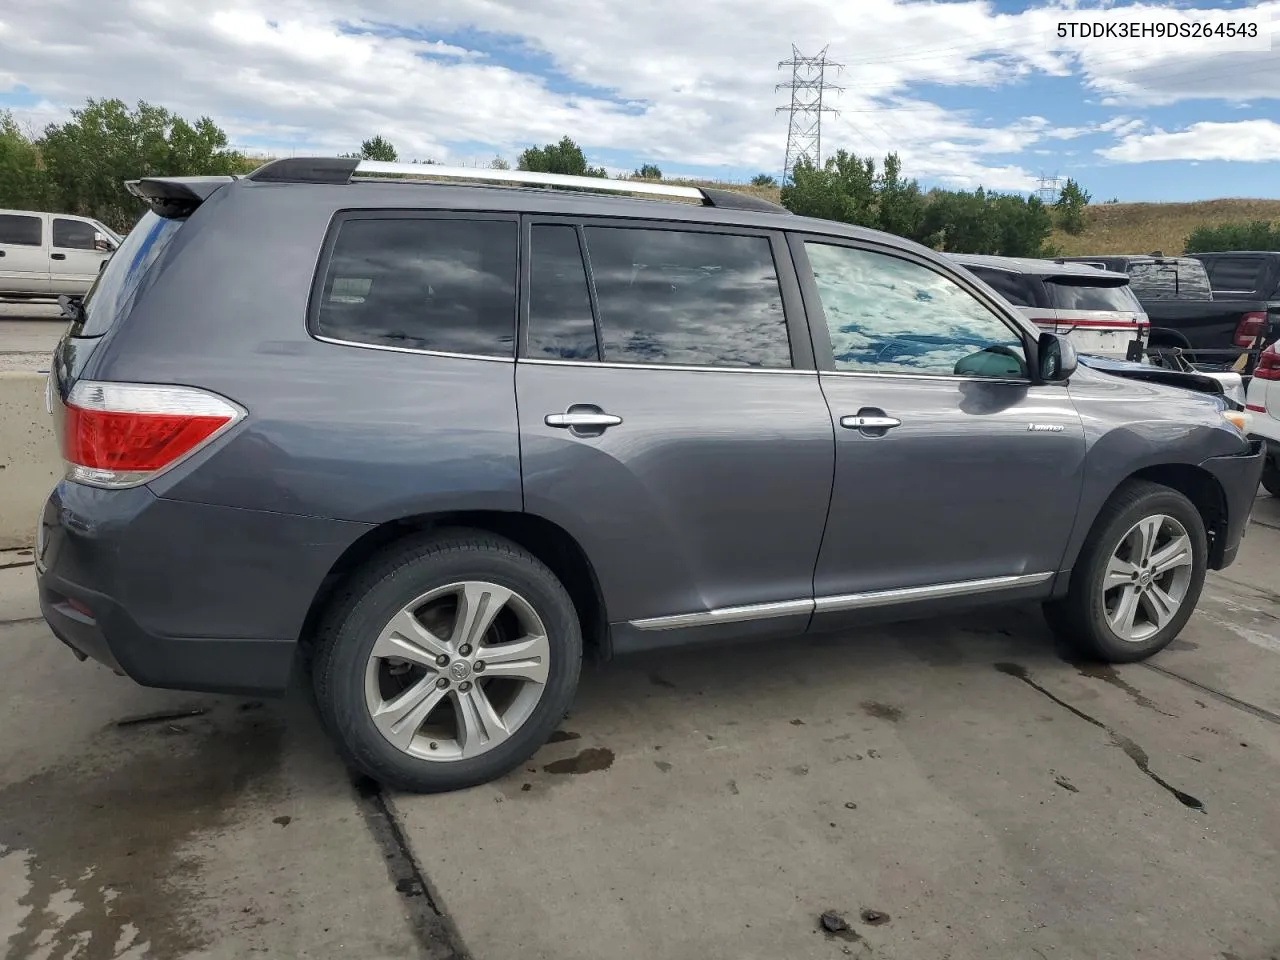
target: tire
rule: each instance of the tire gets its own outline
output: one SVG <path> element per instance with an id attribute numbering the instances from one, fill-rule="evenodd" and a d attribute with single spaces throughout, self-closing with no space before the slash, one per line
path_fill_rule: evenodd
<path id="1" fill-rule="evenodd" d="M 1274 497 L 1280 497 L 1280 453 L 1267 458 L 1261 480 L 1262 487 Z"/>
<path id="2" fill-rule="evenodd" d="M 480 531 L 454 530 L 411 541 L 375 559 L 340 590 L 318 631 L 312 678 L 321 719 L 349 766 L 388 787 L 418 793 L 447 792 L 491 781 L 522 764 L 544 744 L 573 701 L 581 666 L 582 640 L 577 611 L 562 584 L 540 560 L 507 539 Z M 474 646 L 466 643 L 463 611 L 495 610 L 491 626 L 472 635 Z M 493 642 L 502 635 L 531 653 L 521 658 Z M 411 649 L 414 661 L 384 655 Z M 432 659 L 444 643 L 449 662 Z M 515 675 L 543 672 L 542 683 Z M 500 716 L 512 729 L 490 722 Z"/>
<path id="3" fill-rule="evenodd" d="M 1207 539 L 1203 519 L 1193 504 L 1180 492 L 1158 484 L 1133 480 L 1121 486 L 1099 513 L 1075 563 L 1067 596 L 1044 605 L 1046 617 L 1055 633 L 1081 655 L 1115 663 L 1135 662 L 1150 657 L 1174 640 L 1191 617 L 1202 590 L 1207 568 Z M 1148 579 L 1143 572 L 1153 568 L 1141 562 L 1142 531 L 1135 529 L 1145 519 L 1157 534 L 1151 554 L 1159 560 L 1163 548 L 1173 546 L 1174 537 L 1185 536 L 1186 562 Z M 1119 606 L 1132 590 L 1135 614 L 1127 637 L 1111 620 L 1116 615 L 1123 628 L 1126 609 Z M 1152 612 L 1158 608 L 1168 611 L 1164 598 L 1177 598 L 1177 606 L 1164 623 Z M 1116 578 L 1126 574 L 1133 581 L 1112 579 L 1112 587 L 1103 586 L 1114 557 Z M 1131 572 L 1122 564 L 1132 561 L 1137 570 Z"/>

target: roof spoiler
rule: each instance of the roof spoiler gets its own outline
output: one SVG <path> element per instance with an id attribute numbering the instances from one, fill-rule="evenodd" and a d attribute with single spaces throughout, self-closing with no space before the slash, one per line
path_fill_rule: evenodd
<path id="1" fill-rule="evenodd" d="M 124 184 L 129 193 L 142 200 L 159 216 L 171 219 L 186 217 L 221 187 L 233 182 L 237 178 L 229 176 L 180 177 L 155 177 L 128 181 Z"/>
<path id="2" fill-rule="evenodd" d="M 450 167 L 433 164 L 373 161 L 350 158 L 320 158 L 298 157 L 271 161 L 249 174 L 245 179 L 261 183 L 347 184 L 359 179 L 356 174 L 447 180 L 466 183 L 482 182 L 567 188 L 595 192 L 608 192 L 688 200 L 710 207 L 788 214 L 787 209 L 779 204 L 738 191 L 628 180 L 522 171 Z"/>

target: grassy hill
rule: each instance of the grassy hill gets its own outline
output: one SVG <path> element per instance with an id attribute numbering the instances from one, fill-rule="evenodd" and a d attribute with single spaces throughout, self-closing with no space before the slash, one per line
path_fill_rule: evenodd
<path id="1" fill-rule="evenodd" d="M 1198 226 L 1257 220 L 1280 221 L 1280 200 L 1242 199 L 1221 199 L 1186 203 L 1127 203 L 1091 205 L 1086 212 L 1086 227 L 1082 235 L 1072 236 L 1055 230 L 1049 241 L 1062 255 L 1117 254 L 1142 254 L 1159 250 L 1167 255 L 1182 254 L 1187 236 Z"/>
<path id="2" fill-rule="evenodd" d="M 1280 200 L 1246 199 L 1219 199 L 1184 203 L 1137 203 L 1093 204 L 1086 210 L 1086 227 L 1082 234 L 1073 236 L 1055 229 L 1048 242 L 1062 255 L 1119 254 L 1144 254 L 1159 250 L 1168 255 L 1182 254 L 1186 237 L 1198 226 L 1257 220 L 1280 221 Z M 674 180 L 667 181 L 740 190 L 775 202 L 779 200 L 779 188 L 759 188 L 740 184 Z"/>

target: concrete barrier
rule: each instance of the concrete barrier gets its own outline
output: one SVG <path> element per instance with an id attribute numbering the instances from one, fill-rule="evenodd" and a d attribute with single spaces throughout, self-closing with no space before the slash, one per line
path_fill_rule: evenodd
<path id="1" fill-rule="evenodd" d="M 30 547 L 33 542 L 38 510 L 64 470 L 54 437 L 52 420 L 45 407 L 46 374 L 23 372 L 0 372 L 0 549 Z"/>

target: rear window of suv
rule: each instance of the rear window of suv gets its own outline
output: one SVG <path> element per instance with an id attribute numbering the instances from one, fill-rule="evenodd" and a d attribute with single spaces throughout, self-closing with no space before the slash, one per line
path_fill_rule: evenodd
<path id="1" fill-rule="evenodd" d="M 314 304 L 313 331 L 320 337 L 340 342 L 454 354 L 506 358 L 514 356 L 516 325 L 517 224 L 514 219 L 464 219 L 440 217 L 359 216 L 341 220 Z"/>
<path id="2" fill-rule="evenodd" d="M 83 300 L 83 313 L 68 331 L 72 337 L 95 337 L 103 334 L 130 310 L 144 282 L 183 224 L 183 220 L 162 218 L 149 211 L 129 233 L 119 248 L 106 263 Z"/>
<path id="3" fill-rule="evenodd" d="M 1046 285 L 1053 308 L 1063 310 L 1096 311 L 1119 311 L 1136 312 L 1142 309 L 1128 284 L 1106 285 L 1090 282 L 1090 278 L 1046 277 Z"/>

